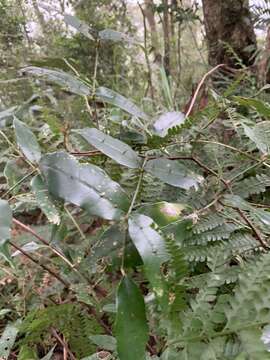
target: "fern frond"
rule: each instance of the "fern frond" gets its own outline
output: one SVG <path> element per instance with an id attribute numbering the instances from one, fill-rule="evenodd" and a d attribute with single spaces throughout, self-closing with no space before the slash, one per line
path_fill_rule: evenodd
<path id="1" fill-rule="evenodd" d="M 234 292 L 234 296 L 230 300 L 229 305 L 225 311 L 227 319 L 226 329 L 236 329 L 240 329 L 246 325 L 253 323 L 258 325 L 270 322 L 270 293 L 269 284 L 270 280 L 269 276 L 270 268 L 270 253 L 261 256 L 254 261 L 247 264 L 239 276 L 239 284 Z"/>
<path id="2" fill-rule="evenodd" d="M 264 193 L 266 190 L 270 185 L 270 177 L 264 174 L 260 174 L 262 175 L 257 175 L 243 180 L 236 183 L 233 187 L 233 192 L 243 198 L 247 198 L 253 195 L 257 194 Z"/>
<path id="3" fill-rule="evenodd" d="M 225 219 L 220 214 L 216 213 L 210 213 L 210 214 L 200 217 L 199 221 L 193 227 L 193 233 L 195 234 L 199 234 L 206 231 L 211 230 L 215 228 L 224 224 L 225 223 Z"/>
<path id="4" fill-rule="evenodd" d="M 21 342 L 28 345 L 41 343 L 42 339 L 46 339 L 50 334 L 51 327 L 54 327 L 58 331 L 64 335 L 68 342 L 72 351 L 80 358 L 86 356 L 95 351 L 95 348 L 89 340 L 89 335 L 102 332 L 101 327 L 97 324 L 95 319 L 89 317 L 86 312 L 82 310 L 79 306 L 72 304 L 62 304 L 60 305 L 52 306 L 42 309 L 34 310 L 29 313 L 23 322 L 20 331 L 24 336 Z"/>
<path id="5" fill-rule="evenodd" d="M 185 239 L 184 246 L 197 245 L 205 245 L 210 242 L 220 241 L 225 239 L 229 239 L 231 233 L 238 229 L 240 225 L 227 223 L 210 230 L 197 234 L 193 234 L 189 237 Z"/>

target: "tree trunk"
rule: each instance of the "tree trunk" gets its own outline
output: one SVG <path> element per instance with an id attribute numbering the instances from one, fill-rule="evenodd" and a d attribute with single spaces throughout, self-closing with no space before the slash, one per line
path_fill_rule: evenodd
<path id="1" fill-rule="evenodd" d="M 160 51 L 160 47 L 156 22 L 155 18 L 154 9 L 154 5 L 153 0 L 145 0 L 144 3 L 144 14 L 146 18 L 150 28 L 151 39 L 151 43 L 153 51 L 155 58 L 155 62 L 159 63 L 159 65 L 162 61 L 162 57 Z"/>
<path id="2" fill-rule="evenodd" d="M 32 4 L 37 18 L 41 29 L 44 36 L 46 36 L 47 31 L 47 27 L 46 22 L 42 13 L 39 8 L 37 1 L 38 0 L 32 0 Z"/>
<path id="3" fill-rule="evenodd" d="M 265 46 L 263 51 L 261 55 L 261 58 L 258 64 L 258 69 L 257 67 L 259 85 L 262 86 L 266 84 L 266 83 L 270 83 L 270 70 L 269 66 L 270 62 L 270 24 L 267 29 L 267 33 L 265 42 Z"/>
<path id="4" fill-rule="evenodd" d="M 168 0 L 162 0 L 163 10 L 163 23 L 164 43 L 164 68 L 166 72 L 167 75 L 170 75 L 170 51 L 171 53 L 170 46 L 170 31 L 169 12 L 169 7 Z"/>
<path id="5" fill-rule="evenodd" d="M 241 64 L 248 66 L 252 64 L 251 56 L 256 50 L 256 38 L 250 14 L 248 0 L 203 0 L 203 7 L 205 27 L 209 53 L 209 64 L 213 66 L 224 63 L 232 67 L 237 67 Z"/>

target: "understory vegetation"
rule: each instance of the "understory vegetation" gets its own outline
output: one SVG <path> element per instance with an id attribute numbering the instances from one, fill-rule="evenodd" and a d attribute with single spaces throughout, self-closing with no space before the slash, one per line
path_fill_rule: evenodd
<path id="1" fill-rule="evenodd" d="M 71 40 L 72 56 L 26 59 L 27 66 L 17 69 L 20 79 L 12 91 L 12 102 L 0 111 L 0 256 L 0 359 L 34 360 L 38 359 L 125 360 L 232 360 L 262 360 L 270 358 L 270 160 L 270 126 L 269 85 L 259 86 L 253 70 L 242 64 L 235 70 L 222 63 L 210 70 L 200 71 L 201 81 L 197 83 L 189 102 L 178 98 L 183 93 L 163 66 L 153 81 L 146 47 L 139 42 L 134 34 L 126 35 L 117 30 L 103 29 L 94 30 L 76 16 L 66 14 L 63 21 L 67 27 L 79 32 L 82 44 L 87 43 L 92 55 L 91 73 L 87 67 L 87 60 L 76 62 L 76 39 L 56 39 L 57 46 Z M 106 52 L 113 48 L 123 79 L 110 82 L 106 74 Z M 132 57 L 139 52 L 146 61 L 146 71 L 133 63 Z M 12 76 L 1 83 L 1 87 L 12 86 Z M 147 88 L 139 88 L 147 77 Z M 195 14 L 186 12 L 187 17 Z"/>

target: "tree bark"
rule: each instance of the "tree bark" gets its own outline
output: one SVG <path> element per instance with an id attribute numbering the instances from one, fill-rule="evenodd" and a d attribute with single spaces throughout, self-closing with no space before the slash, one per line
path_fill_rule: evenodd
<path id="1" fill-rule="evenodd" d="M 164 68 L 167 75 L 170 75 L 170 68 L 171 62 L 170 55 L 171 51 L 170 36 L 170 30 L 169 11 L 169 7 L 168 0 L 162 0 L 163 10 L 163 19 L 164 47 Z"/>
<path id="2" fill-rule="evenodd" d="M 162 57 L 160 51 L 160 45 L 159 43 L 158 32 L 155 18 L 154 9 L 154 5 L 153 0 L 145 0 L 144 3 L 144 7 L 143 11 L 149 25 L 150 29 L 151 39 L 151 43 L 153 51 L 155 58 L 155 62 L 159 63 L 159 65 L 162 61 Z"/>
<path id="3" fill-rule="evenodd" d="M 203 7 L 205 27 L 209 53 L 209 63 L 211 66 L 215 66 L 221 63 L 224 63 L 231 67 L 238 67 L 242 64 L 248 66 L 252 64 L 251 56 L 256 50 L 256 38 L 250 14 L 248 0 L 203 0 Z"/>
<path id="4" fill-rule="evenodd" d="M 270 67 L 269 69 L 270 61 L 270 24 L 267 29 L 267 33 L 265 42 L 265 46 L 263 52 L 262 52 L 260 61 L 258 62 L 258 66 L 257 70 L 258 74 L 258 81 L 260 86 L 262 86 L 266 84 L 266 83 L 270 83 Z"/>
<path id="5" fill-rule="evenodd" d="M 32 4 L 37 18 L 41 29 L 44 36 L 46 36 L 47 30 L 46 22 L 42 13 L 39 8 L 37 1 L 38 0 L 32 0 Z"/>

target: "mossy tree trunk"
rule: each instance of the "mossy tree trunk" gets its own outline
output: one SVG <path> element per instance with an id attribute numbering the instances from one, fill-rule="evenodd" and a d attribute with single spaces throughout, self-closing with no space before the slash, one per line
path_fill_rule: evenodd
<path id="1" fill-rule="evenodd" d="M 244 65 L 251 65 L 253 61 L 251 57 L 256 50 L 256 38 L 249 8 L 249 2 L 246 0 L 203 0 L 203 7 L 205 27 L 209 53 L 209 64 L 213 66 L 224 63 L 231 67 L 238 67 L 241 63 Z"/>

